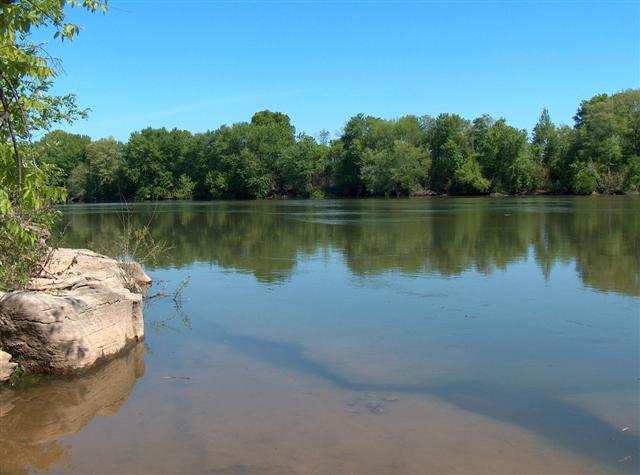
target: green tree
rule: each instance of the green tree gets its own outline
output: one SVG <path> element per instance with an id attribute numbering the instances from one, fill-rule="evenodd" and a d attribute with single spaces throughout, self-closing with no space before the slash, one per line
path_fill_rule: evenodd
<path id="1" fill-rule="evenodd" d="M 572 190 L 576 193 L 581 194 L 588 194 L 598 190 L 598 183 L 600 179 L 596 164 L 591 161 L 586 162 L 576 161 L 571 165 L 571 169 L 573 178 L 571 185 Z"/>
<path id="2" fill-rule="evenodd" d="M 335 154 L 334 177 L 336 192 L 341 195 L 348 196 L 356 196 L 361 194 L 363 190 L 363 184 L 361 178 L 361 166 L 362 158 L 365 148 L 364 140 L 372 119 L 371 117 L 366 117 L 362 114 L 358 114 L 350 119 L 345 126 L 343 133 L 340 139 L 341 146 L 333 149 Z"/>
<path id="3" fill-rule="evenodd" d="M 227 195 L 238 198 L 265 198 L 272 192 L 274 184 L 273 171 L 267 167 L 267 161 L 263 159 L 248 146 L 252 137 L 253 127 L 250 123 L 239 123 L 229 127 L 224 127 L 219 130 L 220 137 L 218 139 L 219 154 L 216 160 L 216 171 L 220 173 L 226 184 Z M 275 148 L 271 147 L 272 153 Z"/>
<path id="4" fill-rule="evenodd" d="M 306 134 L 302 134 L 295 143 L 286 148 L 277 161 L 276 178 L 279 190 L 284 194 L 298 196 L 308 197 L 313 190 L 319 188 L 322 183 L 328 147 L 317 144 L 315 140 Z"/>
<path id="5" fill-rule="evenodd" d="M 507 125 L 505 119 L 499 119 L 486 128 L 477 140 L 476 147 L 478 160 L 486 176 L 491 182 L 492 189 L 499 192 L 516 193 L 534 190 L 539 184 L 536 180 L 538 174 L 532 157 L 528 149 L 527 132 Z"/>
<path id="6" fill-rule="evenodd" d="M 69 133 L 61 130 L 54 130 L 46 134 L 39 140 L 32 145 L 34 155 L 38 162 L 51 164 L 59 170 L 60 174 L 56 180 L 51 180 L 50 183 L 55 186 L 65 186 L 68 178 L 71 174 L 72 170 L 86 159 L 86 148 L 91 142 L 90 137 L 82 135 Z"/>
<path id="7" fill-rule="evenodd" d="M 192 135 L 187 131 L 175 129 L 168 131 L 164 128 L 158 129 L 147 128 L 133 133 L 124 148 L 123 155 L 127 177 L 133 190 L 133 196 L 137 199 L 164 199 L 177 197 L 176 191 L 180 185 L 179 181 L 181 175 L 188 175 L 188 155 L 189 145 Z"/>
<path id="8" fill-rule="evenodd" d="M 175 188 L 174 196 L 175 198 L 184 200 L 193 198 L 193 195 L 196 184 L 193 181 L 188 175 L 182 174 L 179 178 L 177 184 Z"/>
<path id="9" fill-rule="evenodd" d="M 259 179 L 260 185 L 254 184 L 255 188 L 262 197 L 277 191 L 278 185 L 276 181 L 275 172 L 278 161 L 287 148 L 293 145 L 295 141 L 295 128 L 291 125 L 289 117 L 283 113 L 264 110 L 253 115 L 250 125 L 250 133 L 248 139 L 248 147 L 258 163 L 252 160 L 248 161 L 257 168 L 255 173 L 261 174 Z M 266 193 L 262 192 L 263 182 L 269 174 L 270 184 Z"/>
<path id="10" fill-rule="evenodd" d="M 69 122 L 86 113 L 76 107 L 74 95 L 55 96 L 51 91 L 58 61 L 47 54 L 42 45 L 31 40 L 33 32 L 39 29 L 52 29 L 54 37 L 71 40 L 79 33 L 80 28 L 66 20 L 66 6 L 79 6 L 91 11 L 107 8 L 101 0 L 18 0 L 0 4 L 0 253 L 0 289 L 15 288 L 23 285 L 38 268 L 46 251 L 47 230 L 55 221 L 57 214 L 49 206 L 66 198 L 64 189 L 52 185 L 50 179 L 57 176 L 52 166 L 46 163 L 38 164 L 32 148 L 26 146 L 34 132 L 49 130 L 52 125 L 65 121 Z"/>
<path id="11" fill-rule="evenodd" d="M 571 168 L 574 172 L 573 183 L 585 182 L 581 177 L 577 177 L 574 173 L 582 173 L 585 167 L 590 170 L 589 175 L 594 175 L 596 182 L 596 190 L 609 193 L 620 192 L 628 181 L 627 176 L 634 157 L 640 154 L 640 89 L 622 91 L 613 95 L 601 94 L 582 102 L 575 116 L 575 134 L 569 164 L 581 163 Z"/>
<path id="12" fill-rule="evenodd" d="M 78 200 L 88 199 L 102 201 L 118 199 L 122 196 L 124 191 L 121 187 L 122 177 L 124 173 L 122 158 L 122 144 L 111 137 L 92 142 L 86 148 L 86 159 L 73 170 L 69 182 L 69 192 L 71 197 Z"/>
<path id="13" fill-rule="evenodd" d="M 106 4 L 100 0 L 18 0 L 0 5 L 0 93 L 0 103 L 2 107 L 2 119 L 4 126 L 1 131 L 3 143 L 11 145 L 16 168 L 15 172 L 17 188 L 21 189 L 24 184 L 25 173 L 23 169 L 25 164 L 21 155 L 20 142 L 30 140 L 32 132 L 39 130 L 47 130 L 52 124 L 64 121 L 71 122 L 77 117 L 85 115 L 86 111 L 78 110 L 73 94 L 61 96 L 49 94 L 57 71 L 57 63 L 55 58 L 50 57 L 40 44 L 32 41 L 31 36 L 34 30 L 41 28 L 53 29 L 53 37 L 71 40 L 80 32 L 80 27 L 66 21 L 65 6 L 80 6 L 93 12 L 99 9 L 106 11 Z"/>
<path id="14" fill-rule="evenodd" d="M 627 172 L 625 179 L 625 189 L 629 191 L 633 191 L 637 192 L 640 191 L 640 156 L 636 155 L 630 157 Z"/>
<path id="15" fill-rule="evenodd" d="M 471 194 L 484 193 L 488 191 L 490 187 L 490 181 L 483 176 L 481 168 L 475 157 L 470 157 L 462 162 L 456 169 L 454 172 L 454 190 L 463 194 Z"/>
<path id="16" fill-rule="evenodd" d="M 205 184 L 207 185 L 210 196 L 214 198 L 219 198 L 223 197 L 226 193 L 228 189 L 227 181 L 225 177 L 222 173 L 218 171 L 211 170 L 207 172 L 205 179 Z"/>
<path id="17" fill-rule="evenodd" d="M 71 172 L 67 180 L 67 188 L 69 197 L 74 200 L 79 201 L 84 201 L 90 198 L 89 194 L 90 184 L 90 169 L 86 162 L 82 162 L 75 167 Z"/>
<path id="18" fill-rule="evenodd" d="M 531 153 L 537 169 L 538 173 L 536 180 L 539 185 L 547 187 L 554 186 L 550 179 L 549 173 L 551 168 L 555 166 L 559 159 L 558 140 L 558 134 L 556 128 L 551 119 L 547 108 L 545 107 L 537 123 L 534 127 L 531 143 Z"/>
<path id="19" fill-rule="evenodd" d="M 551 119 L 547 108 L 545 107 L 538 121 L 533 130 L 532 145 L 532 151 L 535 158 L 538 162 L 547 165 L 554 160 L 556 141 L 556 128 Z"/>
<path id="20" fill-rule="evenodd" d="M 432 166 L 431 171 L 431 187 L 434 191 L 443 192 L 455 191 L 455 183 L 454 179 L 456 170 L 464 164 L 473 153 L 471 124 L 460 116 L 453 114 L 441 114 L 436 118 L 425 118 L 427 141 L 431 151 Z"/>
<path id="21" fill-rule="evenodd" d="M 364 154 L 361 168 L 362 180 L 368 192 L 375 195 L 390 196 L 407 196 L 424 187 L 429 167 L 429 159 L 426 151 L 400 140 L 395 140 L 389 148 L 376 150 L 372 149 L 367 149 Z"/>

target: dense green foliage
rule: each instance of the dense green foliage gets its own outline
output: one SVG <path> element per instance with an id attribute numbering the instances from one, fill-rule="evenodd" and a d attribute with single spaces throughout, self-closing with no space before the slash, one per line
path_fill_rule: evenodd
<path id="1" fill-rule="evenodd" d="M 66 199 L 65 185 L 70 174 L 81 164 L 87 163 L 86 155 L 90 140 L 86 137 L 69 136 L 63 132 L 52 132 L 32 147 L 28 146 L 33 132 L 50 129 L 53 124 L 72 121 L 86 112 L 77 108 L 73 94 L 58 96 L 50 92 L 60 63 L 44 50 L 42 43 L 33 41 L 32 32 L 40 28 L 48 29 L 54 38 L 72 40 L 80 31 L 78 26 L 66 21 L 67 6 L 76 6 L 90 11 L 107 10 L 103 0 L 15 0 L 0 3 L 0 290 L 21 288 L 40 267 L 47 252 L 48 231 L 59 215 L 51 206 Z"/>
<path id="2" fill-rule="evenodd" d="M 42 162 L 57 167 L 65 178 L 70 196 L 77 200 L 236 198 L 351 196 L 405 196 L 429 192 L 457 194 L 564 192 L 580 194 L 636 191 L 640 190 L 640 90 L 628 90 L 612 95 L 598 95 L 580 105 L 573 128 L 554 125 L 546 108 L 531 134 L 485 115 L 470 121 L 454 114 L 442 114 L 436 117 L 406 116 L 396 120 L 386 120 L 357 114 L 347 122 L 340 137 L 329 142 L 325 132 L 317 140 L 305 134 L 297 135 L 287 116 L 278 112 L 264 111 L 256 113 L 248 123 L 244 122 L 197 134 L 182 130 L 148 129 L 133 133 L 125 145 L 106 138 L 90 144 L 86 137 L 59 131 L 49 133 L 33 146 Z"/>

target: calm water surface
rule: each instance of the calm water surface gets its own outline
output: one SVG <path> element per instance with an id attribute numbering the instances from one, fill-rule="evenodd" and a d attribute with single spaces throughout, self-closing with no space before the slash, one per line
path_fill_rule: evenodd
<path id="1" fill-rule="evenodd" d="M 117 359 L 78 379 L 45 381 L 19 390 L 0 391 L 0 472 L 145 473 L 636 473 L 640 470 L 639 337 L 640 303 L 640 199 L 633 197 L 543 197 L 514 199 L 465 198 L 406 200 L 150 203 L 131 205 L 133 224 L 152 223 L 154 236 L 173 245 L 149 273 L 157 282 L 151 292 L 172 292 L 189 278 L 179 306 L 169 299 L 150 302 L 145 310 L 146 340 Z M 113 253 L 123 231 L 120 205 L 77 205 L 66 207 L 66 245 Z"/>

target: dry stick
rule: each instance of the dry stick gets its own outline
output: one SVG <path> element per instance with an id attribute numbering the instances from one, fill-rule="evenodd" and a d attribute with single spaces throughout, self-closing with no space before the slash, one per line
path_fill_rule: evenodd
<path id="1" fill-rule="evenodd" d="M 4 110 L 3 119 L 8 126 L 11 137 L 15 155 L 18 189 L 21 194 L 23 186 L 22 167 L 22 162 L 20 154 L 16 135 L 10 115 L 9 106 L 2 87 L 0 85 L 0 101 L 2 104 Z"/>

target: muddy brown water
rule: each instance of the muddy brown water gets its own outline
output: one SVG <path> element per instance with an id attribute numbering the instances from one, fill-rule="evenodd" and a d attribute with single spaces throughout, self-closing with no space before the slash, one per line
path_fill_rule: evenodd
<path id="1" fill-rule="evenodd" d="M 637 473 L 640 469 L 639 339 L 640 301 L 640 199 L 633 197 L 539 197 L 512 199 L 466 198 L 403 200 L 142 203 L 128 206 L 133 224 L 152 223 L 154 236 L 173 246 L 149 272 L 157 282 L 151 292 L 173 293 L 189 277 L 178 305 L 170 299 L 156 299 L 145 308 L 146 341 L 82 377 L 41 381 L 0 392 L 0 473 L 206 473 L 213 474 L 362 473 Z M 123 222 L 121 205 L 76 205 L 66 207 L 66 245 L 116 253 Z"/>

